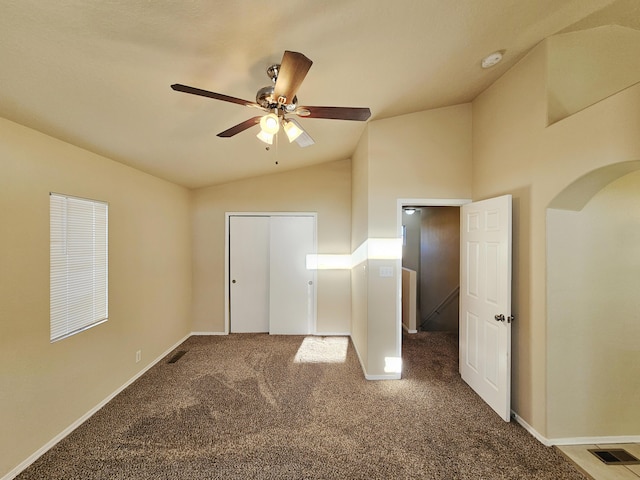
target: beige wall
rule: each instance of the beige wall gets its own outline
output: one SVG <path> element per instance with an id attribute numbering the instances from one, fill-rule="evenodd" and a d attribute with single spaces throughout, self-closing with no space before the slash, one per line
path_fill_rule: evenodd
<path id="1" fill-rule="evenodd" d="M 547 82 L 548 110 L 548 122 L 553 123 L 569 116 L 640 81 L 640 31 L 616 25 L 607 25 L 590 30 L 586 35 L 584 31 L 573 32 L 549 38 Z"/>
<path id="2" fill-rule="evenodd" d="M 367 127 L 360 139 L 353 157 L 352 164 L 352 200 L 351 250 L 355 251 L 368 237 L 369 199 L 369 136 Z"/>
<path id="3" fill-rule="evenodd" d="M 403 211 L 402 218 L 402 223 L 406 231 L 405 241 L 403 245 L 402 267 L 416 271 L 419 285 L 420 271 L 421 235 L 422 213 L 421 209 L 417 209 L 413 214 L 409 215 Z"/>
<path id="4" fill-rule="evenodd" d="M 319 254 L 350 254 L 351 205 L 351 160 L 343 160 L 311 167 L 200 189 L 193 192 L 192 199 L 193 263 L 193 330 L 197 332 L 224 332 L 225 309 L 224 286 L 225 258 L 225 212 L 317 212 L 317 242 Z M 351 328 L 350 321 L 350 270 L 319 270 L 317 277 L 317 333 L 349 333 Z"/>
<path id="5" fill-rule="evenodd" d="M 616 180 L 597 193 L 581 211 L 573 211 L 549 209 L 547 215 L 548 248 L 547 253 L 548 277 L 548 357 L 562 359 L 562 364 L 550 364 L 548 413 L 549 437 L 630 436 L 640 434 L 640 412 L 636 406 L 640 397 L 640 378 L 636 369 L 640 362 L 640 313 L 638 298 L 640 283 L 640 172 L 635 172 Z"/>
<path id="6" fill-rule="evenodd" d="M 517 414 L 540 434 L 549 438 L 560 431 L 569 434 L 568 430 L 557 424 L 562 419 L 555 419 L 552 426 L 547 419 L 548 402 L 552 402 L 555 392 L 548 390 L 548 379 L 565 360 L 563 352 L 547 352 L 546 285 L 546 209 L 555 196 L 580 176 L 606 165 L 640 158 L 640 85 L 633 86 L 546 128 L 547 103 L 546 80 L 549 40 L 535 49 L 473 102 L 473 198 L 477 200 L 511 192 L 514 200 L 514 231 L 513 312 L 517 318 L 513 326 L 512 375 L 512 405 Z"/>
<path id="7" fill-rule="evenodd" d="M 417 209 L 412 215 L 408 215 L 403 210 L 402 219 L 402 223 L 405 230 L 405 237 L 402 249 L 402 265 L 403 269 L 408 269 L 415 272 L 415 285 L 416 289 L 414 297 L 414 301 L 415 317 L 412 322 L 411 330 L 416 330 L 420 325 L 422 316 L 421 313 L 421 300 L 420 296 L 421 276 L 421 261 L 420 257 L 421 249 L 421 227 L 422 213 L 421 209 Z M 403 316 L 403 323 L 406 327 L 407 323 L 405 316 L 405 306 L 406 302 L 405 295 L 405 281 L 406 275 L 403 270 L 402 277 L 402 294 Z"/>
<path id="8" fill-rule="evenodd" d="M 457 199 L 471 197 L 471 104 L 466 104 L 389 118 L 369 123 L 367 132 L 366 159 L 360 157 L 358 170 L 354 170 L 354 184 L 367 185 L 367 239 L 399 239 L 401 234 L 398 213 L 398 199 L 404 198 Z M 367 314 L 366 342 L 368 355 L 364 362 L 367 375 L 371 377 L 384 376 L 385 357 L 400 357 L 400 277 L 401 271 L 400 258 L 383 259 L 370 259 L 367 264 L 366 276 Z M 393 277 L 381 277 L 381 269 L 392 268 Z M 362 301 L 354 298 L 354 302 Z"/>
<path id="9" fill-rule="evenodd" d="M 191 251 L 189 221 L 189 194 L 187 190 L 0 118 L 0 209 L 3 227 L 0 244 L 0 477 L 9 472 L 126 383 L 150 363 L 190 333 L 191 283 Z M 56 343 L 49 342 L 49 195 L 50 191 L 106 201 L 109 205 L 109 321 Z M 142 350 L 142 362 L 135 364 L 136 350 Z"/>
<path id="10" fill-rule="evenodd" d="M 471 103 L 421 112 L 370 122 L 369 127 L 369 238 L 394 238 L 398 236 L 397 213 L 397 198 L 456 199 L 469 198 L 471 194 L 472 162 L 471 125 Z"/>
<path id="11" fill-rule="evenodd" d="M 368 217 L 369 175 L 368 171 L 369 165 L 368 159 L 369 151 L 368 129 L 364 130 L 352 159 L 352 196 L 351 253 L 355 252 L 366 242 L 368 234 Z M 355 260 L 351 273 L 351 338 L 357 352 L 362 365 L 365 371 L 368 360 L 368 348 L 367 344 L 368 328 L 368 277 L 367 273 L 368 263 L 367 258 Z"/>

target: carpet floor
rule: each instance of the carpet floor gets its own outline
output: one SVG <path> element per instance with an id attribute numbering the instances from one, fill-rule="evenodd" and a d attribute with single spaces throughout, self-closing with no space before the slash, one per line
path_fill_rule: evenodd
<path id="1" fill-rule="evenodd" d="M 43 479 L 186 479 L 569 479 L 584 480 L 583 476 L 553 448 L 545 447 L 514 422 L 505 423 L 477 397 L 458 375 L 457 337 L 452 334 L 423 332 L 403 338 L 403 379 L 398 381 L 365 381 L 354 349 L 347 339 L 331 337 L 269 336 L 265 334 L 245 334 L 191 337 L 176 350 L 187 352 L 174 363 L 168 363 L 175 353 L 171 353 L 18 476 L 18 480 Z"/>

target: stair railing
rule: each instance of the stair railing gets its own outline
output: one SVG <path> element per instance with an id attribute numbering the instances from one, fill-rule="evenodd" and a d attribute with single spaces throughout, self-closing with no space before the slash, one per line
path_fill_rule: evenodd
<path id="1" fill-rule="evenodd" d="M 442 309 L 450 304 L 452 300 L 458 296 L 460 288 L 459 284 L 439 303 L 423 321 L 420 326 L 420 330 L 424 330 L 428 324 L 433 318 L 441 313 Z"/>

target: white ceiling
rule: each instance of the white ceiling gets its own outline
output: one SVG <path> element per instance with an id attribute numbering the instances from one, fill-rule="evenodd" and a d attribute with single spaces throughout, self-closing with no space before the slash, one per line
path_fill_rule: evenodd
<path id="1" fill-rule="evenodd" d="M 304 149 L 282 140 L 268 151 L 256 137 L 258 126 L 230 138 L 218 138 L 216 134 L 256 114 L 256 109 L 172 91 L 169 85 L 180 83 L 253 101 L 258 88 L 271 84 L 265 68 L 281 60 L 284 49 L 302 52 L 314 62 L 298 93 L 299 105 L 371 107 L 371 120 L 471 101 L 541 40 L 557 32 L 607 23 L 638 22 L 638 0 L 274 0 L 268 1 L 248 0 L 0 0 L 0 116 L 186 187 L 195 188 L 350 157 L 366 124 L 359 122 L 304 118 L 299 120 L 317 144 Z M 506 48 L 505 60 L 491 70 L 478 67 L 482 56 Z"/>

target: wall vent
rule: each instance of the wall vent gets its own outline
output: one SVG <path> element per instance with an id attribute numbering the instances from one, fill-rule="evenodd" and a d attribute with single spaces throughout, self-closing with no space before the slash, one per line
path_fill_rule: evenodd
<path id="1" fill-rule="evenodd" d="M 640 460 L 625 450 L 623 449 L 616 448 L 614 449 L 590 449 L 588 450 L 603 462 L 608 465 L 635 465 L 640 464 Z"/>

